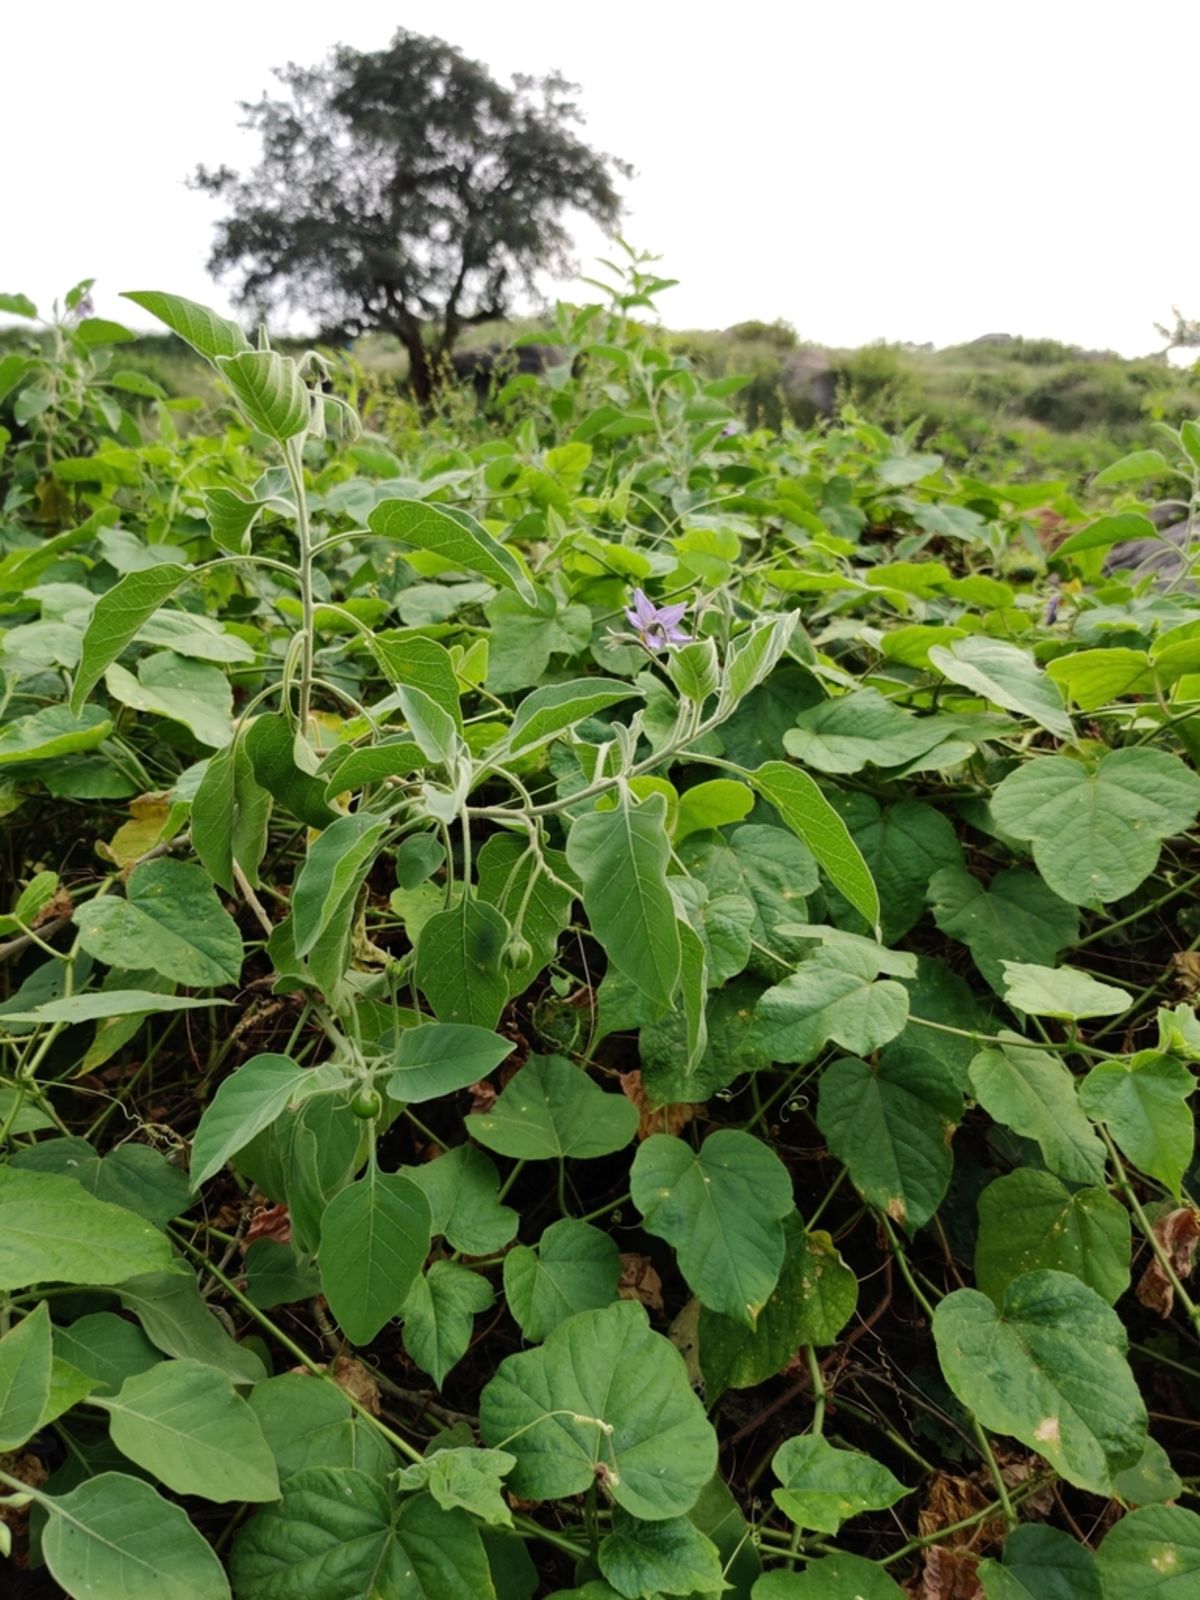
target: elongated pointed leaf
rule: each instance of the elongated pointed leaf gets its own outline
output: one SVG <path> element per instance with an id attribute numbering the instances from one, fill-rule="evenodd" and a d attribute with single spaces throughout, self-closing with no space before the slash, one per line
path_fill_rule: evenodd
<path id="1" fill-rule="evenodd" d="M 642 692 L 632 684 L 604 678 L 585 678 L 543 687 L 526 696 L 518 707 L 504 745 L 510 754 L 515 755 L 528 752 L 582 721 L 611 706 L 635 697 L 642 698 Z"/>
<path id="2" fill-rule="evenodd" d="M 249 342 L 238 325 L 218 315 L 207 308 L 183 297 L 158 291 L 127 291 L 122 295 L 157 317 L 201 355 L 211 360 L 224 355 L 231 356 L 250 348 Z"/>
<path id="3" fill-rule="evenodd" d="M 531 606 L 536 603 L 536 594 L 523 568 L 511 551 L 497 541 L 473 518 L 461 509 L 435 505 L 424 501 L 389 499 L 381 502 L 366 520 L 372 531 L 431 552 L 454 567 L 475 573 L 516 593 Z"/>
<path id="4" fill-rule="evenodd" d="M 275 351 L 243 350 L 234 355 L 218 355 L 215 363 L 235 395 L 241 408 L 254 427 L 282 444 L 308 430 L 310 416 L 310 397 L 296 361 Z"/>
<path id="5" fill-rule="evenodd" d="M 281 1054 L 262 1054 L 252 1058 L 222 1081 L 211 1103 L 204 1112 L 194 1137 L 191 1156 L 191 1183 L 194 1190 L 214 1175 L 233 1156 L 288 1109 L 317 1093 L 336 1089 L 339 1079 L 336 1067 L 331 1071 L 329 1066 L 306 1069 Z"/>
<path id="6" fill-rule="evenodd" d="M 390 1319 L 399 1314 L 425 1259 L 432 1239 L 430 1206 L 422 1190 L 410 1180 L 395 1174 L 382 1174 L 372 1165 L 364 1176 L 341 1191 L 327 1207 L 322 1218 L 319 1258 L 323 1287 L 331 1309 L 349 1339 L 357 1345 L 367 1345 Z"/>
<path id="7" fill-rule="evenodd" d="M 878 893 L 869 869 L 845 824 L 808 774 L 783 762 L 768 762 L 754 770 L 742 774 L 776 810 L 784 822 L 809 848 L 833 884 L 873 927 L 878 925 L 880 912 Z"/>
<path id="8" fill-rule="evenodd" d="M 96 602 L 83 637 L 81 655 L 70 700 L 71 709 L 77 715 L 107 668 L 136 636 L 146 622 L 178 589 L 188 575 L 187 568 L 167 563 L 128 573 Z"/>
<path id="9" fill-rule="evenodd" d="M 131 1600 L 229 1600 L 229 1585 L 217 1556 L 181 1507 L 164 1499 L 144 1480 L 120 1473 L 107 1472 L 90 1479 L 66 1495 L 41 1499 L 49 1515 L 42 1541 L 43 1554 L 52 1576 L 74 1600 L 96 1600 L 102 1595 Z"/>
<path id="10" fill-rule="evenodd" d="M 516 1048 L 512 1042 L 487 1029 L 465 1024 L 423 1023 L 387 1036 L 380 1043 L 390 1054 L 392 1068 L 387 1079 L 387 1091 L 393 1098 L 404 1103 L 416 1104 L 452 1093 L 484 1078 Z"/>
<path id="11" fill-rule="evenodd" d="M 614 809 L 584 814 L 573 822 L 567 841 L 567 861 L 583 885 L 582 894 L 590 925 L 613 967 L 627 977 L 652 1005 L 665 1009 L 672 1001 L 680 979 L 681 951 L 674 905 L 665 877 L 671 849 L 665 829 L 666 799 L 660 794 L 650 795 L 638 805 L 624 788 Z"/>
<path id="12" fill-rule="evenodd" d="M 171 1259 L 170 1245 L 159 1230 L 124 1207 L 95 1199 L 75 1179 L 50 1172 L 24 1171 L 0 1165 L 0 1289 L 18 1289 L 42 1282 L 97 1284 L 119 1282 L 134 1275 L 166 1267 Z"/>
<path id="13" fill-rule="evenodd" d="M 0 1339 L 0 1452 L 13 1451 L 25 1443 L 40 1427 L 50 1394 L 52 1355 L 50 1320 L 47 1303 L 43 1300 Z"/>
<path id="14" fill-rule="evenodd" d="M 209 1366 L 192 1360 L 165 1361 L 127 1379 L 115 1396 L 95 1401 L 108 1413 L 113 1440 L 124 1454 L 177 1493 L 198 1495 L 213 1501 L 270 1501 L 278 1498 L 279 1484 L 274 1460 L 252 1409 L 236 1393 L 229 1378 Z"/>

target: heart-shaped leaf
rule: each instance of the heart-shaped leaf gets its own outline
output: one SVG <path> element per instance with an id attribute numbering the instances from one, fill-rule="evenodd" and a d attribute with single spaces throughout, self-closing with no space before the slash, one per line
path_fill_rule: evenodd
<path id="1" fill-rule="evenodd" d="M 985 1427 L 1014 1437 L 1043 1456 L 1068 1481 L 1097 1493 L 1109 1494 L 1112 1473 L 1135 1462 L 1143 1451 L 1146 1433 L 1146 1411 L 1125 1357 L 1127 1338 L 1120 1320 L 1095 1292 L 1070 1274 L 1040 1269 L 1017 1278 L 1008 1286 L 1000 1309 L 977 1290 L 955 1290 L 938 1305 L 932 1325 L 941 1368 L 952 1389 Z"/>
<path id="2" fill-rule="evenodd" d="M 641 1305 L 623 1300 L 607 1308 L 579 1313 L 558 1326 L 539 1348 L 506 1358 L 480 1397 L 480 1427 L 485 1443 L 518 1456 L 509 1484 L 516 1494 L 533 1500 L 577 1495 L 601 1479 L 615 1503 L 642 1520 L 657 1521 L 686 1514 L 716 1467 L 716 1436 L 689 1384 L 683 1360 L 668 1341 L 651 1330 Z"/>

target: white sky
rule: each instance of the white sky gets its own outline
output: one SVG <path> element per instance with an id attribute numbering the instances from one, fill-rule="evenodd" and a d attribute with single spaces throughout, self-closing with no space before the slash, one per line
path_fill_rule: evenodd
<path id="1" fill-rule="evenodd" d="M 995 330 L 1056 338 L 1133 355 L 1152 349 L 1173 303 L 1200 317 L 1200 204 L 1197 196 L 1199 3 L 1195 0 L 924 0 L 804 0 L 631 4 L 626 0 L 485 0 L 265 4 L 263 0 L 213 0 L 187 9 L 135 0 L 107 9 L 59 0 L 16 56 L 9 38 L 2 104 L 10 142 L 0 219 L 0 286 L 48 303 L 81 276 L 97 277 L 97 310 L 145 326 L 115 299 L 120 288 L 166 288 L 226 310 L 227 296 L 204 272 L 215 205 L 183 184 L 196 163 L 247 165 L 256 146 L 237 126 L 236 103 L 273 87 L 270 69 L 288 59 L 311 65 L 335 42 L 381 48 L 397 24 L 446 38 L 502 75 L 559 69 L 581 85 L 587 139 L 636 165 L 623 231 L 633 244 L 662 254 L 661 271 L 682 281 L 661 300 L 663 319 L 675 327 L 721 327 L 749 317 L 789 319 L 803 337 L 840 345 L 887 339 L 949 344 Z M 577 231 L 584 271 L 604 242 L 587 226 Z"/>

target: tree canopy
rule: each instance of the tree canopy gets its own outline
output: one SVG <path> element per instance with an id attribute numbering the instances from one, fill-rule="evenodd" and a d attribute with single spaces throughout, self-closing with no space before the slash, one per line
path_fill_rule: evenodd
<path id="1" fill-rule="evenodd" d="M 573 209 L 611 227 L 622 209 L 614 180 L 631 172 L 624 162 L 591 149 L 573 130 L 582 121 L 573 86 L 560 76 L 514 76 L 511 88 L 446 42 L 400 29 L 385 50 L 365 52 L 339 45 L 316 67 L 287 66 L 275 72 L 287 95 L 243 104 L 247 125 L 261 135 L 261 157 L 251 172 L 199 167 L 194 184 L 228 203 L 208 265 L 217 275 L 238 274 L 238 302 L 263 314 L 274 307 L 301 310 L 349 336 L 376 329 L 395 334 L 409 353 L 414 391 L 424 400 L 464 327 L 507 316 L 515 292 L 531 288 L 538 270 L 566 271 L 571 240 L 563 219 Z"/>

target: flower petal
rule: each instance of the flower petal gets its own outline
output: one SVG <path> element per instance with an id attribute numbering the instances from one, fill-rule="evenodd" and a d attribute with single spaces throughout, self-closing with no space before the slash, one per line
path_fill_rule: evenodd
<path id="1" fill-rule="evenodd" d="M 684 602 L 657 608 L 657 619 L 665 628 L 671 628 L 677 625 L 688 610 L 688 602 Z"/>

